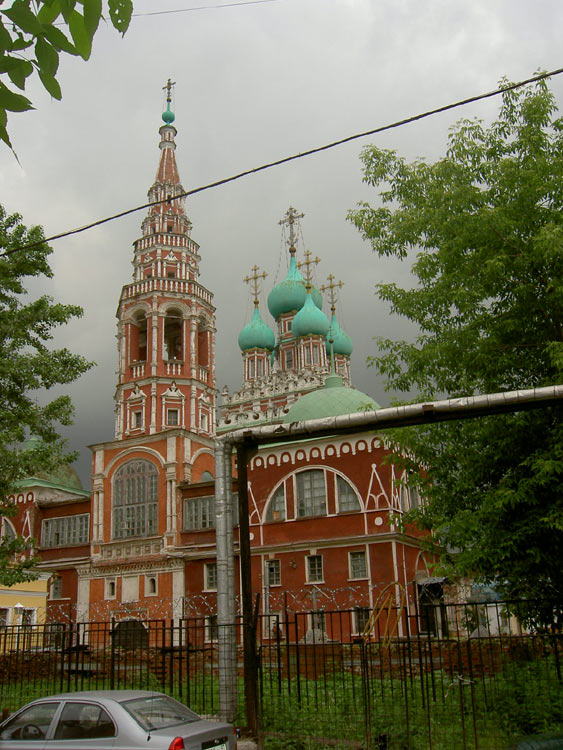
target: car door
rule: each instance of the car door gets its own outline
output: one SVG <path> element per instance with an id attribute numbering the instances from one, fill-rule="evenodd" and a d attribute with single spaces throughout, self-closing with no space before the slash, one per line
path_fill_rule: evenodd
<path id="1" fill-rule="evenodd" d="M 114 746 L 117 729 L 116 724 L 106 709 L 99 703 L 93 701 L 75 700 L 66 700 L 46 740 L 43 750 L 111 750 Z"/>
<path id="2" fill-rule="evenodd" d="M 60 701 L 40 701 L 24 708 L 3 724 L 0 733 L 0 750 L 44 750 L 47 737 L 54 719 L 60 706 Z"/>

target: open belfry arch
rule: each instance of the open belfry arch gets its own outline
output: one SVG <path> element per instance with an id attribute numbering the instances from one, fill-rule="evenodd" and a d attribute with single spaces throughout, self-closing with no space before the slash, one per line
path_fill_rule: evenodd
<path id="1" fill-rule="evenodd" d="M 99 617 L 102 609 L 117 613 L 121 604 L 129 601 L 128 612 L 137 605 L 139 618 L 180 615 L 172 602 L 180 602 L 185 593 L 185 564 L 181 558 L 181 501 L 178 490 L 179 482 L 197 482 L 214 475 L 213 440 L 215 433 L 216 391 L 214 357 L 216 327 L 212 293 L 199 282 L 200 247 L 191 236 L 192 224 L 185 211 L 185 202 L 175 155 L 177 133 L 172 108 L 173 83 L 168 81 L 159 142 L 160 156 L 155 179 L 147 194 L 151 205 L 141 225 L 142 235 L 134 242 L 132 282 L 123 286 L 117 309 L 118 376 L 115 394 L 115 439 L 93 446 L 92 563 L 80 569 L 79 594 L 82 616 Z M 162 607 L 167 602 L 167 612 L 147 611 L 146 600 L 152 594 Z"/>

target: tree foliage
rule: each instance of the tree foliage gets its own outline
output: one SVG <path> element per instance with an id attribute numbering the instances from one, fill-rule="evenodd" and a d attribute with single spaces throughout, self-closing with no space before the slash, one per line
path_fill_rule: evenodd
<path id="1" fill-rule="evenodd" d="M 73 409 L 68 396 L 61 394 L 42 406 L 37 400 L 38 391 L 72 382 L 92 365 L 82 357 L 71 353 L 66 348 L 50 350 L 47 345 L 57 327 L 82 314 L 81 307 L 56 303 L 49 296 L 42 296 L 32 301 L 26 301 L 25 281 L 33 277 L 53 276 L 47 259 L 52 250 L 45 242 L 32 249 L 9 253 L 13 248 L 44 239 L 41 227 L 25 228 L 18 214 L 7 215 L 4 208 L 0 206 L 0 501 L 0 516 L 13 514 L 14 508 L 7 498 L 17 486 L 17 482 L 38 472 L 53 469 L 73 459 L 75 454 L 66 453 L 65 442 L 57 433 L 58 425 L 72 424 Z M 0 584 L 10 584 L 29 575 L 30 562 L 15 567 L 12 563 L 14 553 L 27 547 L 23 539 L 10 542 L 4 540 L 0 546 Z M 23 443 L 32 434 L 42 439 L 33 443 L 33 449 Z"/>
<path id="2" fill-rule="evenodd" d="M 370 146 L 362 152 L 365 182 L 380 189 L 381 205 L 360 204 L 349 216 L 378 255 L 406 259 L 411 252 L 417 254 L 412 269 L 416 284 L 407 290 L 394 284 L 378 284 L 378 295 L 389 303 L 392 311 L 418 324 L 419 333 L 415 341 L 378 340 L 380 352 L 372 361 L 392 389 L 417 391 L 420 399 L 494 392 L 563 382 L 563 122 L 544 80 L 533 87 L 504 93 L 498 119 L 488 127 L 475 120 L 462 120 L 451 131 L 446 155 L 431 165 L 421 159 L 409 164 L 394 152 Z M 399 436 L 416 458 L 411 468 L 423 465 L 428 473 L 426 509 L 418 513 L 418 522 L 434 531 L 445 569 L 494 583 L 509 597 L 526 597 L 547 602 L 531 609 L 531 615 L 544 621 L 553 620 L 552 600 L 559 601 L 559 616 L 563 608 L 563 575 L 560 550 L 563 546 L 563 436 L 560 407 L 530 412 L 409 429 Z"/>
<path id="3" fill-rule="evenodd" d="M 56 99 L 61 99 L 61 90 L 57 77 L 60 53 L 77 55 L 86 60 L 90 57 L 94 35 L 103 16 L 103 0 L 14 0 L 9 8 L 0 10 L 0 137 L 7 145 L 11 146 L 7 128 L 7 113 L 25 111 L 33 108 L 31 101 L 24 95 L 18 92 L 25 90 L 27 80 L 35 72 L 50 95 Z M 133 7 L 132 0 L 108 0 L 107 5 L 110 21 L 119 32 L 125 33 L 130 21 Z"/>

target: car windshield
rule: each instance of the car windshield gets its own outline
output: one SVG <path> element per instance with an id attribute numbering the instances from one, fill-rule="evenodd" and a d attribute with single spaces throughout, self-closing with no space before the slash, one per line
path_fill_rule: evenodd
<path id="1" fill-rule="evenodd" d="M 124 707 L 143 729 L 147 731 L 164 728 L 182 723 L 189 723 L 199 720 L 200 717 L 188 708 L 170 697 L 161 695 L 155 695 L 125 701 L 121 703 Z"/>

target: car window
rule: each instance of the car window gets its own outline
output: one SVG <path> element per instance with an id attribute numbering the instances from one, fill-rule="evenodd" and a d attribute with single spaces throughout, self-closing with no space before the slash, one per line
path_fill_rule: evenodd
<path id="1" fill-rule="evenodd" d="M 167 696 L 155 695 L 126 701 L 122 703 L 124 707 L 145 731 L 168 727 L 177 724 L 197 721 L 200 717 L 178 701 Z"/>
<path id="2" fill-rule="evenodd" d="M 96 704 L 80 702 L 66 702 L 60 715 L 55 732 L 54 740 L 75 739 L 94 739 L 111 737 L 115 736 L 115 725 L 106 711 L 100 706 Z"/>
<path id="3" fill-rule="evenodd" d="M 0 740 L 8 740 L 43 741 L 47 733 L 56 711 L 60 705 L 59 702 L 46 702 L 33 705 L 25 709 L 14 717 L 5 725 L 0 733 Z"/>

